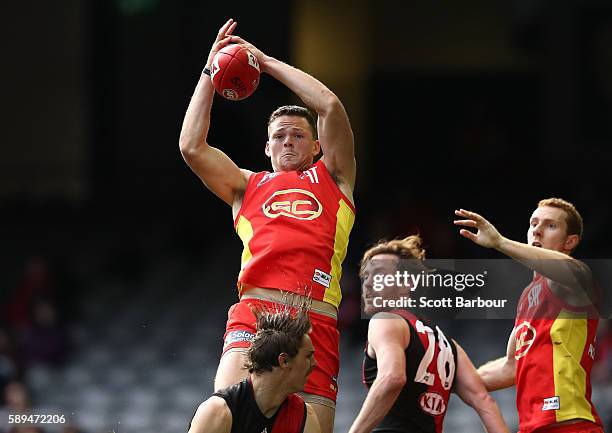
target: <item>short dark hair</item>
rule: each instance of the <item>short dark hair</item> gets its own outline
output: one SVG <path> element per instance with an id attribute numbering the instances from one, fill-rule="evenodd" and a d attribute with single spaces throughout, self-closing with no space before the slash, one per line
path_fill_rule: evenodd
<path id="1" fill-rule="evenodd" d="M 316 121 L 314 116 L 311 111 L 304 107 L 295 105 L 286 105 L 278 108 L 272 112 L 269 118 L 268 123 L 268 127 L 278 118 L 282 116 L 293 116 L 302 117 L 306 119 L 312 131 L 313 139 L 317 140 L 317 130 Z"/>
<path id="2" fill-rule="evenodd" d="M 303 297 L 297 305 L 283 305 L 274 310 L 261 307 L 253 309 L 257 319 L 257 333 L 247 352 L 247 359 L 245 366 L 250 373 L 259 373 L 270 371 L 279 366 L 278 358 L 281 353 L 285 353 L 291 358 L 295 357 L 302 345 L 303 337 L 311 330 L 311 324 L 308 315 L 311 299 Z"/>

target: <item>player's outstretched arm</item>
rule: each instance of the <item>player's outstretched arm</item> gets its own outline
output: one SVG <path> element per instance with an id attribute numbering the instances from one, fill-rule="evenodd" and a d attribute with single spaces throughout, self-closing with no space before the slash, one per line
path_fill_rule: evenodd
<path id="1" fill-rule="evenodd" d="M 304 433 L 321 433 L 320 425 L 316 414 L 314 410 L 310 404 L 306 403 L 307 412 L 307 416 L 304 428 Z"/>
<path id="2" fill-rule="evenodd" d="M 225 401 L 220 397 L 212 396 L 198 407 L 190 426 L 188 433 L 230 433 L 232 424 L 232 417 L 231 412 Z"/>
<path id="3" fill-rule="evenodd" d="M 457 349 L 458 358 L 457 363 L 456 381 L 454 390 L 464 402 L 473 408 L 478 414 L 485 428 L 488 433 L 509 433 L 508 428 L 500 412 L 496 402 L 489 394 L 482 379 L 481 379 L 471 361 L 461 346 L 455 342 Z"/>
<path id="4" fill-rule="evenodd" d="M 343 105 L 337 96 L 320 81 L 308 74 L 270 56 L 266 55 L 250 43 L 239 37 L 233 36 L 231 41 L 243 44 L 257 57 L 260 65 L 261 71 L 267 73 L 291 89 L 304 103 L 304 104 L 318 113 L 318 131 L 319 141 L 323 150 L 322 160 L 345 194 L 351 197 L 355 182 L 356 168 L 353 133 L 348 116 Z"/>
<path id="5" fill-rule="evenodd" d="M 590 270 L 585 264 L 561 252 L 529 245 L 508 239 L 501 235 L 492 223 L 479 214 L 463 209 L 455 210 L 455 215 L 463 219 L 453 221 L 455 225 L 476 229 L 475 233 L 463 227 L 460 231 L 461 235 L 479 245 L 488 248 L 493 248 L 530 268 L 536 272 L 563 286 L 591 293 L 592 289 L 592 278 Z"/>
<path id="6" fill-rule="evenodd" d="M 214 88 L 208 75 L 202 74 L 199 80 L 185 115 L 180 135 L 179 144 L 181 153 L 186 162 L 210 190 L 228 204 L 232 205 L 237 195 L 245 191 L 250 172 L 240 169 L 224 152 L 211 146 L 206 142 L 209 129 L 211 108 L 214 95 Z M 230 19 L 220 28 L 215 41 L 210 51 L 206 65 L 209 70 L 215 54 L 230 42 L 231 35 L 237 23 Z"/>
<path id="7" fill-rule="evenodd" d="M 488 391 L 494 391 L 510 387 L 515 385 L 516 365 L 514 353 L 516 349 L 515 330 L 517 329 L 513 329 L 508 341 L 506 356 L 497 359 L 489 362 L 479 367 L 477 371 L 484 383 Z"/>
<path id="8" fill-rule="evenodd" d="M 378 374 L 369 391 L 358 415 L 350 429 L 349 433 L 369 433 L 385 417 L 395 402 L 406 382 L 406 370 L 405 349 L 409 343 L 410 333 L 405 320 L 395 315 L 384 313 L 378 313 L 370 320 L 368 334 L 368 344 L 375 350 L 378 370 Z"/>

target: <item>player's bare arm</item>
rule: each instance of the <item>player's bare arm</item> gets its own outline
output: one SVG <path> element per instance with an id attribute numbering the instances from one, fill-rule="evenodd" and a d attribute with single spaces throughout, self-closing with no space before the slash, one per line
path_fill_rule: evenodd
<path id="1" fill-rule="evenodd" d="M 322 160 L 344 194 L 352 200 L 352 194 L 355 182 L 356 167 L 353 132 L 345 108 L 337 96 L 320 81 L 306 73 L 274 58 L 265 54 L 251 44 L 239 37 L 233 36 L 230 41 L 243 44 L 257 57 L 260 65 L 261 71 L 270 75 L 291 89 L 304 103 L 304 104 L 318 113 L 318 131 L 319 141 L 323 151 Z"/>
<path id="2" fill-rule="evenodd" d="M 454 390 L 464 402 L 473 408 L 478 414 L 484 426 L 485 430 L 489 433 L 509 433 L 508 428 L 499 410 L 497 403 L 489 394 L 482 379 L 479 375 L 471 361 L 461 346 L 455 342 L 457 349 L 457 370 Z"/>
<path id="3" fill-rule="evenodd" d="M 368 338 L 368 344 L 374 351 L 378 368 L 378 374 L 370 389 L 359 413 L 349 431 L 351 433 L 366 433 L 371 431 L 387 414 L 397 399 L 406 382 L 406 367 L 405 350 L 409 343 L 410 337 L 410 331 L 404 319 L 396 315 L 385 313 L 378 313 L 369 321 Z"/>
<path id="4" fill-rule="evenodd" d="M 210 116 L 214 93 L 214 89 L 209 75 L 202 73 L 190 102 L 183 123 L 179 141 L 180 151 L 187 163 L 209 189 L 226 203 L 235 207 L 235 202 L 240 200 L 245 189 L 251 172 L 247 170 L 242 170 L 222 151 L 209 145 L 207 139 L 210 123 Z M 205 67 L 209 69 L 216 52 L 230 43 L 232 33 L 236 27 L 237 23 L 229 19 L 220 29 L 210 51 Z"/>
<path id="5" fill-rule="evenodd" d="M 314 410 L 310 404 L 306 403 L 307 412 L 307 416 L 304 428 L 304 433 L 321 433 L 320 425 L 316 414 Z"/>
<path id="6" fill-rule="evenodd" d="M 454 224 L 459 226 L 477 229 L 476 233 L 464 228 L 459 231 L 461 235 L 477 244 L 486 248 L 493 248 L 517 261 L 562 286 L 574 289 L 582 293 L 590 293 L 592 285 L 592 278 L 589 268 L 582 262 L 562 252 L 530 245 L 508 239 L 500 234 L 493 224 L 479 214 L 463 209 L 455 210 L 455 215 L 463 219 L 455 220 Z"/>
<path id="7" fill-rule="evenodd" d="M 516 367 L 515 353 L 516 349 L 515 329 L 514 328 L 508 340 L 506 356 L 497 359 L 489 362 L 479 367 L 477 371 L 483 381 L 485 386 L 488 391 L 494 391 L 510 387 L 515 385 Z"/>
<path id="8" fill-rule="evenodd" d="M 222 398 L 216 396 L 212 396 L 198 407 L 191 424 L 188 433 L 230 433 L 232 424 L 232 417 L 231 412 L 226 403 Z"/>

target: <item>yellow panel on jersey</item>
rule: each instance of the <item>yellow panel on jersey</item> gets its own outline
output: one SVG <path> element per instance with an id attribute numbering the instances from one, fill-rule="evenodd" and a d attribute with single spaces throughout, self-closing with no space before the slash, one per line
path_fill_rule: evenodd
<path id="1" fill-rule="evenodd" d="M 242 241 L 243 245 L 243 250 L 241 258 L 241 272 L 252 256 L 249 246 L 250 241 L 253 236 L 253 229 L 251 224 L 248 219 L 241 215 L 240 215 L 236 228 L 237 233 Z"/>
<path id="2" fill-rule="evenodd" d="M 342 263 L 346 255 L 349 241 L 349 237 L 355 218 L 355 214 L 349 205 L 343 199 L 339 199 L 339 207 L 336 216 L 336 227 L 334 243 L 334 253 L 331 260 L 331 273 L 332 277 L 330 287 L 326 289 L 323 300 L 338 308 L 342 297 L 340 285 L 340 281 L 342 273 Z"/>
<path id="3" fill-rule="evenodd" d="M 556 422 L 579 418 L 595 422 L 591 409 L 591 406 L 586 397 L 587 375 L 581 363 L 587 342 L 588 326 L 586 313 L 574 313 L 562 310 L 551 327 L 550 334 L 552 344 L 555 393 L 559 398 L 560 407 L 556 412 Z"/>

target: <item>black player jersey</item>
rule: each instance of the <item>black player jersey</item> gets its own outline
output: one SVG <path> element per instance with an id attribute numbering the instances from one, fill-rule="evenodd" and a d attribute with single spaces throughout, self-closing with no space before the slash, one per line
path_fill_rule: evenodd
<path id="1" fill-rule="evenodd" d="M 406 382 L 397 399 L 387 415 L 373 431 L 380 432 L 441 433 L 443 421 L 454 381 L 457 355 L 455 343 L 447 339 L 440 328 L 406 311 L 391 312 L 403 317 L 408 324 L 410 331 L 410 342 L 405 350 L 406 364 Z M 363 367 L 363 382 L 369 390 L 378 373 L 376 360 L 368 356 L 366 346 Z"/>
<path id="2" fill-rule="evenodd" d="M 288 396 L 274 416 L 267 418 L 260 410 L 255 400 L 252 384 L 249 378 L 239 383 L 214 393 L 213 396 L 224 398 L 232 414 L 232 424 L 231 433 L 274 433 L 282 431 L 282 433 L 303 433 L 306 419 L 306 406 L 302 399 L 294 393 Z"/>

